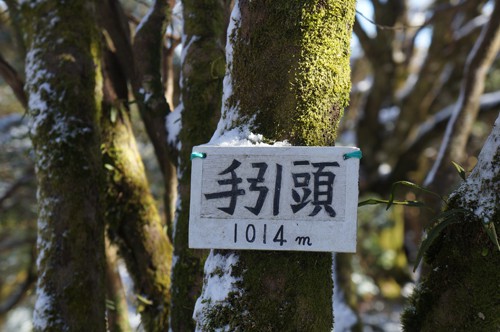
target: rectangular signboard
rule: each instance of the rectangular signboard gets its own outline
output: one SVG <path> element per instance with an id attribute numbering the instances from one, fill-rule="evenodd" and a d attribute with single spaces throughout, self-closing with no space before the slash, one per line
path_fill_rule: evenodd
<path id="1" fill-rule="evenodd" d="M 347 158 L 360 149 L 349 147 L 261 147 L 225 147 L 204 145 L 192 148 L 194 155 L 200 157 L 192 159 L 191 200 L 190 208 L 189 247 L 194 248 L 241 249 L 254 250 L 275 250 L 356 252 L 356 228 L 358 193 L 359 158 Z"/>

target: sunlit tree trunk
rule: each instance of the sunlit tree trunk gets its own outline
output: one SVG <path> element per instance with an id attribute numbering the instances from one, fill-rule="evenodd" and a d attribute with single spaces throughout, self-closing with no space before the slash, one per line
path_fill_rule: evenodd
<path id="1" fill-rule="evenodd" d="M 100 109 L 99 90 L 101 82 L 98 72 L 99 40 L 95 22 L 94 1 L 75 0 L 70 2 L 50 1 L 25 2 L 23 8 L 28 36 L 28 50 L 26 62 L 27 91 L 29 95 L 29 114 L 31 118 L 31 135 L 36 161 L 39 212 L 38 223 L 38 270 L 37 297 L 33 321 L 35 331 L 78 331 L 84 327 L 89 331 L 105 331 L 105 269 L 104 226 L 99 201 L 99 182 L 103 179 L 99 144 L 98 114 Z"/>
<path id="2" fill-rule="evenodd" d="M 207 252 L 202 250 L 189 250 L 188 245 L 188 229 L 190 198 L 191 164 L 190 155 L 193 146 L 208 142 L 215 129 L 220 114 L 222 91 L 222 80 L 224 76 L 225 66 L 224 46 L 225 38 L 225 21 L 224 0 L 200 1 L 183 1 L 184 20 L 183 57 L 181 80 L 182 92 L 181 103 L 175 111 L 179 113 L 181 127 L 178 139 L 181 143 L 179 157 L 179 201 L 174 230 L 174 257 L 172 299 L 172 330 L 177 331 L 192 331 L 196 327 L 192 318 L 194 305 L 200 293 L 203 279 L 203 265 Z M 176 115 L 170 122 L 174 125 L 178 119 Z"/>
<path id="3" fill-rule="evenodd" d="M 108 230 L 108 234 L 112 242 L 117 244 L 120 256 L 124 258 L 128 270 L 134 282 L 138 309 L 141 314 L 142 323 L 146 331 L 167 331 L 170 308 L 170 282 L 172 247 L 162 223 L 155 200 L 150 191 L 143 163 L 133 134 L 128 110 L 123 103 L 127 96 L 126 82 L 122 76 L 113 53 L 106 51 L 104 66 L 104 99 L 101 119 L 103 166 L 106 173 L 106 182 L 103 202 Z"/>
<path id="4" fill-rule="evenodd" d="M 355 1 L 285 1 L 236 1 L 230 22 L 227 50 L 228 71 L 224 80 L 224 97 L 223 114 L 214 138 L 224 141 L 224 134 L 233 129 L 240 133 L 240 139 L 248 139 L 249 131 L 263 135 L 265 141 L 286 140 L 295 145 L 329 146 L 334 144 L 340 118 L 348 102 L 350 86 L 349 52 Z M 330 331 L 333 325 L 332 292 L 332 253 L 299 253 L 215 250 L 210 253 L 205 266 L 204 290 L 197 303 L 195 315 L 198 330 L 209 331 L 219 328 L 240 331 Z M 216 299 L 212 298 L 213 286 L 222 284 Z"/>

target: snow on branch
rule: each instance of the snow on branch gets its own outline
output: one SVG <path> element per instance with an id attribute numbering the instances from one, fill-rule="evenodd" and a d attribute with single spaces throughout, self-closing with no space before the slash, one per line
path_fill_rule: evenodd
<path id="1" fill-rule="evenodd" d="M 454 195 L 459 195 L 461 201 L 461 205 L 465 207 L 474 207 L 473 213 L 486 224 L 492 221 L 495 215 L 499 213 L 500 201 L 500 182 L 497 180 L 500 176 L 500 114 L 496 120 L 491 133 L 484 145 L 478 157 L 478 162 L 471 174 Z"/>

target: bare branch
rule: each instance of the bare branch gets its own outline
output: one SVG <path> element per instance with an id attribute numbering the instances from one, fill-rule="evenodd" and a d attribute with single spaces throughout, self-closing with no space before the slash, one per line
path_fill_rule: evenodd
<path id="1" fill-rule="evenodd" d="M 456 31 L 454 31 L 454 39 L 455 41 L 459 41 L 482 29 L 485 24 L 487 24 L 489 17 L 485 15 L 481 15 L 479 16 L 478 16 L 473 19 Z"/>
<path id="2" fill-rule="evenodd" d="M 449 105 L 429 118 L 423 123 L 420 126 L 417 130 L 415 135 L 403 143 L 403 154 L 412 149 L 417 145 L 420 145 L 430 135 L 436 134 L 437 127 L 447 122 L 453 113 L 455 105 Z M 481 112 L 496 110 L 500 107 L 500 91 L 485 94 L 480 97 L 479 106 L 480 113 Z"/>
<path id="3" fill-rule="evenodd" d="M 5 60 L 0 53 L 0 74 L 11 88 L 19 102 L 20 102 L 22 106 L 26 109 L 28 105 L 27 101 L 27 97 L 24 91 L 24 83 L 20 77 L 15 69 Z"/>
<path id="4" fill-rule="evenodd" d="M 0 242 L 0 253 L 4 253 L 11 250 L 24 245 L 29 244 L 33 245 L 36 241 L 36 234 L 32 234 L 34 235 L 29 235 L 21 238 L 17 237 L 17 238 L 9 235 L 4 241 Z"/>
<path id="5" fill-rule="evenodd" d="M 17 191 L 19 189 L 33 179 L 34 175 L 34 171 L 33 168 L 31 168 L 26 171 L 25 171 L 23 176 L 18 179 L 13 183 L 10 186 L 0 197 L 0 210 L 6 200 L 14 195 Z"/>
<path id="6" fill-rule="evenodd" d="M 6 313 L 18 304 L 25 296 L 36 280 L 37 278 L 36 272 L 35 261 L 36 261 L 34 251 L 35 241 L 33 241 L 33 247 L 31 255 L 31 259 L 29 265 L 26 278 L 15 291 L 12 292 L 6 300 L 2 303 L 0 303 L 0 316 Z"/>
<path id="7" fill-rule="evenodd" d="M 436 178 L 439 177 L 440 181 L 447 181 L 447 169 L 451 160 L 460 162 L 463 157 L 465 147 L 479 110 L 479 98 L 484 90 L 484 82 L 488 71 L 500 48 L 500 0 L 496 0 L 492 14 L 488 23 L 483 29 L 479 38 L 475 44 L 468 57 L 465 70 L 465 77 L 462 83 L 460 95 L 451 118 L 448 124 L 442 144 L 437 159 L 427 177 L 424 184 L 427 185 L 434 184 Z M 443 188 L 447 188 L 440 183 L 439 187 Z"/>
<path id="8" fill-rule="evenodd" d="M 167 175 L 170 163 L 177 160 L 176 155 L 177 151 L 172 147 L 166 144 L 168 135 L 165 123 L 165 119 L 171 111 L 165 97 L 165 87 L 161 75 L 163 42 L 165 34 L 165 29 L 170 18 L 167 14 L 169 7 L 173 7 L 173 1 L 160 0 L 156 0 L 149 12 L 142 20 L 137 29 L 133 45 L 134 57 L 136 72 L 136 77 L 132 84 L 135 97 L 138 102 L 140 113 L 149 136 L 153 144 L 157 158 L 165 175 Z"/>
<path id="9" fill-rule="evenodd" d="M 363 50 L 367 57 L 371 57 L 374 55 L 373 52 L 373 39 L 368 35 L 359 22 L 360 21 L 356 19 L 353 26 L 353 30 L 358 38 L 360 42 L 360 44 Z"/>
<path id="10" fill-rule="evenodd" d="M 133 53 L 131 45 L 131 38 L 128 24 L 128 20 L 123 11 L 120 4 L 117 0 L 106 0 L 98 2 L 100 7 L 98 11 L 99 15 L 99 23 L 107 32 L 116 51 L 115 53 L 122 70 L 127 74 L 127 79 L 132 82 L 135 76 Z"/>
<path id="11" fill-rule="evenodd" d="M 376 26 L 378 29 L 383 30 L 401 30 L 414 29 L 418 29 L 426 27 L 430 22 L 430 20 L 429 19 L 421 25 L 414 26 L 408 25 L 403 25 L 391 26 L 380 24 L 377 23 L 366 16 L 362 13 L 356 9 L 356 13 L 366 20 L 367 21 Z"/>

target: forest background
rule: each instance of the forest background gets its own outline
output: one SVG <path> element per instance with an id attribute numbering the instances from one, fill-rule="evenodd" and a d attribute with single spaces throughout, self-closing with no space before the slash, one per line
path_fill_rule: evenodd
<path id="1" fill-rule="evenodd" d="M 116 227 L 119 217 L 109 216 L 107 251 L 109 276 L 107 309 L 130 326 L 137 327 L 142 316 L 142 328 L 150 329 L 151 324 L 166 324 L 166 315 L 174 314 L 171 323 L 179 330 L 190 330 L 192 323 L 185 323 L 191 316 L 203 282 L 203 263 L 207 252 L 190 252 L 174 232 L 183 232 L 182 226 L 172 227 L 173 220 L 187 219 L 186 210 L 176 204 L 177 186 L 181 197 L 186 194 L 189 147 L 209 141 L 219 119 L 225 66 L 224 50 L 232 3 L 228 1 L 213 1 L 196 8 L 188 0 L 182 6 L 160 1 L 103 1 L 94 24 L 102 33 L 104 79 L 114 83 L 126 76 L 129 85 L 110 84 L 103 92 L 108 121 L 100 124 L 113 134 L 104 137 L 102 149 L 110 182 L 116 186 L 108 192 L 111 197 L 129 183 L 114 172 L 145 166 L 146 179 L 139 173 L 139 193 L 130 192 L 123 201 L 136 200 L 138 205 L 152 207 L 147 211 L 131 212 L 151 225 L 155 245 L 151 248 L 131 245 L 140 230 Z M 353 29 L 350 102 L 342 120 L 336 145 L 357 145 L 363 152 L 360 179 L 360 200 L 383 200 L 390 196 L 395 182 L 405 180 L 425 187 L 445 199 L 462 183 L 461 171 L 468 177 L 500 110 L 500 65 L 498 59 L 498 28 L 491 23 L 500 19 L 495 1 L 429 1 L 359 1 Z M 36 186 L 33 149 L 29 134 L 28 100 L 24 86 L 27 74 L 27 34 L 31 34 L 22 7 L 27 2 L 1 1 L 0 23 L 0 322 L 7 331 L 31 330 L 32 314 L 35 304 L 37 219 Z M 337 257 L 338 282 L 347 308 L 336 317 L 339 330 L 342 323 L 353 329 L 398 331 L 400 314 L 420 274 L 413 273 L 423 232 L 441 208 L 441 201 L 418 189 L 401 186 L 396 190 L 397 200 L 403 203 L 386 210 L 385 205 L 369 205 L 358 208 L 358 253 Z M 145 264 L 153 264 L 164 274 L 172 275 L 174 286 L 170 292 L 168 282 L 147 275 L 148 265 L 140 266 L 141 260 L 127 255 L 128 250 L 142 250 Z M 205 90 L 196 94 L 188 90 L 186 78 L 198 77 Z M 132 156 L 120 156 L 116 144 L 135 144 L 139 146 Z M 179 108 L 202 110 L 192 119 L 182 119 Z M 199 13 L 203 26 L 182 18 L 184 12 Z M 204 30 L 206 45 L 195 41 L 196 29 Z M 116 26 L 127 26 L 131 35 L 119 36 Z M 169 313 L 158 313 L 150 303 L 161 303 Z M 499 255 L 483 243 L 481 255 Z M 436 162 L 446 139 L 453 141 L 442 153 L 442 162 Z M 491 29 L 490 44 L 479 37 Z M 171 271 L 171 257 L 173 253 L 178 263 Z M 111 212 L 116 201 L 108 201 L 106 206 Z M 187 54 L 188 45 L 199 48 L 200 56 L 194 48 Z M 135 73 L 126 72 L 127 66 L 136 67 Z M 425 201 L 427 209 L 406 205 L 419 205 Z M 160 57 L 147 53 L 156 48 Z M 355 318 L 342 321 L 342 314 Z M 190 294 L 185 305 L 182 294 Z M 210 70 L 199 75 L 200 68 Z M 163 304 L 171 296 L 172 304 Z M 424 266 L 420 273 L 429 273 Z M 452 160 L 462 167 L 453 166 Z"/>

